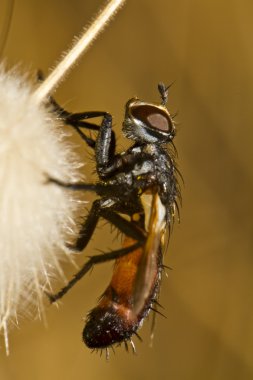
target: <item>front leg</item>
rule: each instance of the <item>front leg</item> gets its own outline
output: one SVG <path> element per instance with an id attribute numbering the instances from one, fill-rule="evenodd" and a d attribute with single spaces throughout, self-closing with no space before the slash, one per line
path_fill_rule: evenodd
<path id="1" fill-rule="evenodd" d="M 97 169 L 97 172 L 101 180 L 108 179 L 118 172 L 123 169 L 127 166 L 132 166 L 133 162 L 136 162 L 136 158 L 132 155 L 127 155 L 123 156 L 119 155 L 115 155 L 115 151 L 116 147 L 114 130 L 112 132 L 112 116 L 107 113 L 104 117 L 97 137 L 95 149 Z"/>
<path id="2" fill-rule="evenodd" d="M 87 145 L 93 149 L 95 149 L 96 141 L 92 138 L 87 136 L 80 128 L 84 128 L 93 131 L 99 131 L 100 127 L 97 125 L 86 120 L 99 117 L 103 117 L 108 113 L 101 111 L 90 111 L 78 113 L 71 113 L 63 108 L 56 102 L 54 98 L 50 97 L 50 102 L 54 109 L 59 115 L 62 120 L 67 124 L 73 127 L 84 141 L 85 141 Z"/>
<path id="3" fill-rule="evenodd" d="M 114 134 L 112 131 L 112 117 L 110 114 L 106 114 L 104 117 L 97 137 L 95 150 L 96 156 L 97 172 L 100 178 L 102 179 L 106 178 L 110 175 L 115 171 L 115 139 Z"/>
<path id="4" fill-rule="evenodd" d="M 115 155 L 115 147 L 116 149 L 115 136 L 114 131 L 112 131 L 112 117 L 109 113 L 105 114 L 100 128 L 98 134 L 95 147 L 96 161 L 96 167 L 98 175 L 101 180 L 109 179 L 118 172 L 126 170 L 131 170 L 136 163 L 142 164 L 144 162 L 148 159 L 152 159 L 152 155 L 141 151 L 137 153 L 127 152 L 121 155 Z"/>

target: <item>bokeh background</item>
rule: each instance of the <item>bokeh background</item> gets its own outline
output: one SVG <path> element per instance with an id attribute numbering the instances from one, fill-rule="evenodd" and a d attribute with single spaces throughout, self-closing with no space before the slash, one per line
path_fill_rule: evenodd
<path id="1" fill-rule="evenodd" d="M 114 117 L 114 128 L 120 133 L 126 99 L 136 95 L 147 101 L 158 100 L 156 86 L 159 81 L 175 82 L 170 91 L 169 106 L 172 112 L 178 111 L 178 134 L 175 141 L 179 154 L 178 162 L 185 181 L 180 225 L 176 225 L 164 263 L 174 268 L 163 280 L 160 300 L 167 318 L 157 318 L 154 342 L 150 349 L 150 321 L 146 321 L 140 333 L 144 343 L 137 342 L 137 356 L 125 352 L 124 348 L 118 348 L 115 355 L 111 354 L 109 362 L 88 350 L 81 341 L 83 318 L 95 304 L 110 278 L 111 264 L 97 268 L 77 285 L 63 300 L 59 308 L 46 306 L 47 316 L 47 328 L 41 321 L 21 321 L 19 329 L 13 330 L 10 337 L 11 355 L 6 358 L 2 341 L 0 357 L 0 380 L 87 379 L 91 380 L 138 379 L 248 380 L 253 378 L 253 252 L 252 248 L 253 140 L 253 26 L 252 22 L 253 4 L 251 0 L 155 0 L 128 0 L 126 5 L 56 92 L 55 97 L 60 103 L 73 112 L 98 109 L 110 111 Z M 10 66 L 21 62 L 23 68 L 33 71 L 40 67 L 46 74 L 73 38 L 104 3 L 100 0 L 37 0 L 17 0 L 15 6 L 7 44 L 2 56 Z M 109 228 L 101 226 L 85 253 L 96 253 L 96 249 L 112 248 L 116 244 Z M 90 181 L 94 166 L 86 149 L 77 137 L 72 137 L 81 156 L 87 163 L 85 167 L 86 176 Z M 1 1 L 1 23 L 3 23 L 7 1 Z M 119 150 L 127 146 L 127 141 L 119 136 L 118 142 Z M 70 278 L 76 269 L 66 265 L 66 274 Z M 80 265 L 86 258 L 82 254 L 77 260 Z M 62 285 L 58 281 L 55 290 Z"/>

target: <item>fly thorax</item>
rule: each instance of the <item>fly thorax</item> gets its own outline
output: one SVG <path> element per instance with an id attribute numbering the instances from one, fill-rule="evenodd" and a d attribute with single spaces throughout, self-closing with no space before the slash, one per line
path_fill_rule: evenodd
<path id="1" fill-rule="evenodd" d="M 154 167 L 153 163 L 149 161 L 146 161 L 140 164 L 139 163 L 135 164 L 134 169 L 133 168 L 132 172 L 134 176 L 139 176 L 152 172 Z"/>

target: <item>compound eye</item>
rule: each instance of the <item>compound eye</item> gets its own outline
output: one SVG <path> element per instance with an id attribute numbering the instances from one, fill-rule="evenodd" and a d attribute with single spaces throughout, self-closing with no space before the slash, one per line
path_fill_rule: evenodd
<path id="1" fill-rule="evenodd" d="M 137 119 L 144 123 L 149 127 L 165 132 L 169 133 L 172 129 L 173 128 L 171 119 L 168 113 L 164 110 L 158 107 L 150 105 L 141 105 L 137 106 L 133 106 L 131 110 L 132 116 Z"/>

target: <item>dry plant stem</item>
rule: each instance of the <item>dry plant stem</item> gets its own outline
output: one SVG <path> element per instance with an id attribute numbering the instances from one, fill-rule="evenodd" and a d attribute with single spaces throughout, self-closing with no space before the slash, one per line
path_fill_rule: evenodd
<path id="1" fill-rule="evenodd" d="M 85 29 L 83 33 L 74 44 L 72 48 L 65 54 L 63 58 L 60 62 L 47 78 L 34 93 L 35 100 L 39 103 L 43 101 L 48 94 L 59 85 L 59 83 L 77 60 L 89 47 L 106 25 L 112 18 L 123 4 L 124 4 L 125 0 L 111 0 L 101 11 L 89 27 Z"/>

